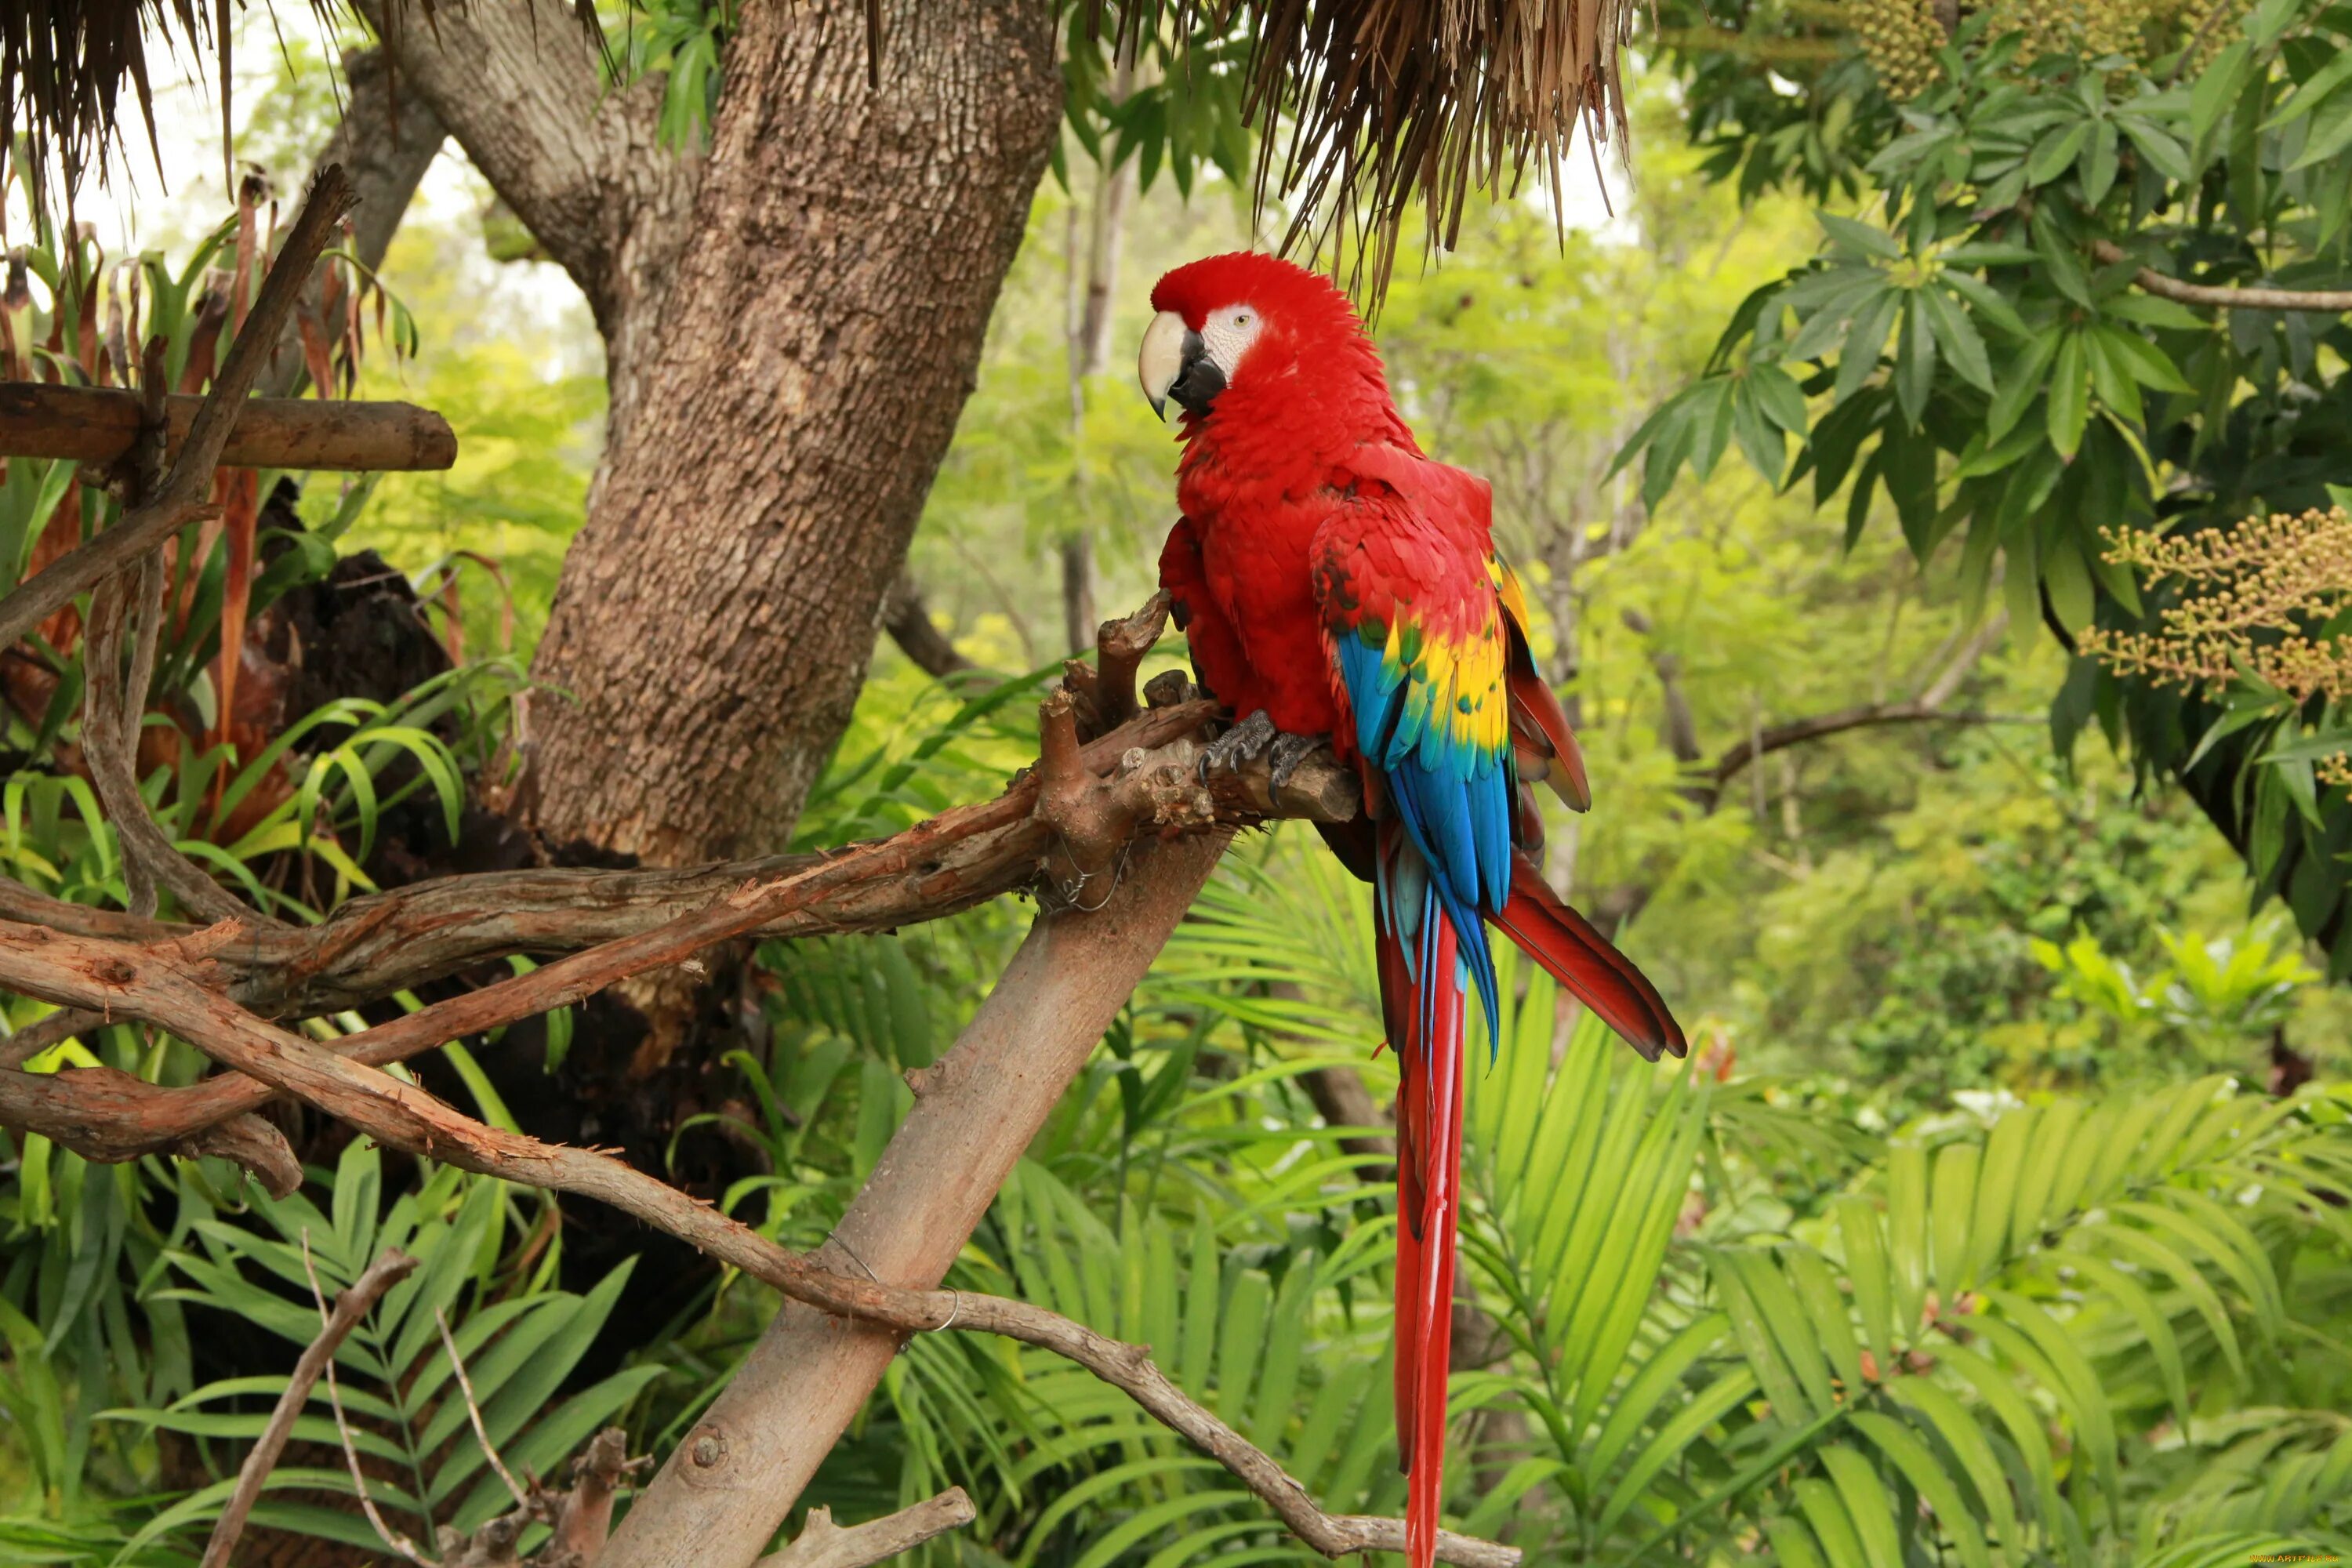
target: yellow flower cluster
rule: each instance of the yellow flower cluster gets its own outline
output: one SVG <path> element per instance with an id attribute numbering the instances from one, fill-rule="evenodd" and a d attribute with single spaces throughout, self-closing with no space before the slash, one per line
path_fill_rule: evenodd
<path id="1" fill-rule="evenodd" d="M 1933 0 L 1847 0 L 1846 8 L 1852 30 L 1890 98 L 1907 102 L 1930 88 L 1942 75 L 1937 54 L 1947 39 L 1935 15 Z"/>
<path id="2" fill-rule="evenodd" d="M 2301 702 L 2315 696 L 2339 703 L 2352 699 L 2352 640 L 2318 630 L 2352 605 L 2352 515 L 2338 508 L 2247 520 L 2234 529 L 2169 537 L 2135 529 L 2110 536 L 2109 560 L 2139 569 L 2150 584 L 2178 583 L 2184 591 L 2180 602 L 2162 611 L 2157 630 L 2147 633 L 2085 632 L 2080 648 L 2117 672 L 2216 694 L 2244 673 Z M 2352 784 L 2352 757 L 2338 756 L 2321 770 L 2329 783 Z"/>
<path id="3" fill-rule="evenodd" d="M 2140 60 L 2151 60 L 2186 45 L 2192 58 L 2182 68 L 2183 75 L 2209 62 L 2236 31 L 2227 24 L 2246 8 L 2247 0 L 1991 0 L 1990 36 L 2021 33 L 2025 40 L 2021 63 L 2029 63 L 2046 54 L 2067 53 L 2087 60 L 2116 55 Z"/>

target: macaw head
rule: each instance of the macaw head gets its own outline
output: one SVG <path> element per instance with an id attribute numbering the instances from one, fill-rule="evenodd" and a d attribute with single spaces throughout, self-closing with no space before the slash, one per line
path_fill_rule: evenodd
<path id="1" fill-rule="evenodd" d="M 1142 340 L 1138 372 L 1143 392 L 1162 419 L 1171 400 L 1197 421 L 1229 387 L 1276 390 L 1286 381 L 1310 396 L 1325 374 L 1379 374 L 1378 362 L 1360 320 L 1344 294 L 1323 276 L 1276 257 L 1250 251 L 1205 258 L 1177 268 L 1161 278 L 1150 296 L 1156 314 Z"/>

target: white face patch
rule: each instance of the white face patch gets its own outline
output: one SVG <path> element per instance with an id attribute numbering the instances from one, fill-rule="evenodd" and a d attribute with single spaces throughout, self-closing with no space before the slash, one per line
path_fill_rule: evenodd
<path id="1" fill-rule="evenodd" d="M 1239 363 L 1262 329 L 1262 318 L 1254 308 L 1245 304 L 1224 307 L 1207 316 L 1200 333 L 1209 358 L 1223 374 L 1228 384 L 1234 380 Z"/>

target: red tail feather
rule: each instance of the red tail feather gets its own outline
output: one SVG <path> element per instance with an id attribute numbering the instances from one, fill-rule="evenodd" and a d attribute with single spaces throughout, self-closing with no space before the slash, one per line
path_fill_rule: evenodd
<path id="1" fill-rule="evenodd" d="M 1463 1051 L 1465 993 L 1457 979 L 1458 937 L 1433 908 L 1421 917 L 1437 921 L 1434 943 L 1420 952 L 1411 968 L 1399 940 L 1384 929 L 1377 941 L 1384 1011 L 1403 1074 L 1397 1102 L 1399 1213 L 1395 1320 L 1395 1409 L 1401 1466 L 1408 1473 L 1407 1558 L 1409 1568 L 1426 1568 L 1433 1562 L 1441 1507 L 1459 1195 L 1464 1087 Z"/>
<path id="2" fill-rule="evenodd" d="M 1527 953 L 1644 1057 L 1654 1061 L 1663 1051 L 1680 1058 L 1687 1053 L 1685 1037 L 1652 983 L 1582 916 L 1555 895 L 1528 859 L 1515 856 L 1512 894 L 1506 910 L 1493 921 Z"/>

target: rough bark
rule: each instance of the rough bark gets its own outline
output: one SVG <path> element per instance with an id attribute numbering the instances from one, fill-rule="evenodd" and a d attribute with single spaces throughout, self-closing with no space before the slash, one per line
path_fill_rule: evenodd
<path id="1" fill-rule="evenodd" d="M 651 83 L 599 99 L 590 45 L 544 14 L 535 46 L 522 0 L 487 0 L 461 16 L 394 36 L 393 48 L 501 195 L 583 287 L 607 341 L 615 413 L 584 530 L 570 552 L 536 669 L 573 700 L 541 706 L 534 752 L 536 824 L 545 838 L 666 864 L 754 854 L 779 847 L 861 683 L 884 601 L 976 365 L 988 318 L 1059 118 L 1052 5 L 905 0 L 884 7 L 878 89 L 867 86 L 863 4 L 746 6 L 727 48 L 726 81 L 707 157 L 694 163 L 651 144 Z"/>
<path id="2" fill-rule="evenodd" d="M 1099 911 L 1041 918 L 958 1044 L 923 1080 L 917 1103 L 824 1252 L 835 1268 L 899 1286 L 935 1287 L 946 1274 L 1005 1177 L 1192 900 L 1227 841 L 1222 832 L 1134 853 L 1118 888 Z M 898 1352 L 899 1335 L 787 1302 L 727 1390 L 680 1443 L 609 1543 L 603 1568 L 726 1568 L 755 1559 Z"/>

